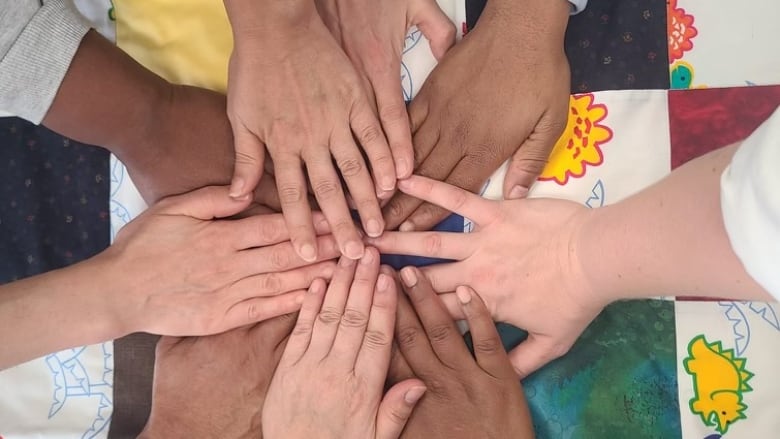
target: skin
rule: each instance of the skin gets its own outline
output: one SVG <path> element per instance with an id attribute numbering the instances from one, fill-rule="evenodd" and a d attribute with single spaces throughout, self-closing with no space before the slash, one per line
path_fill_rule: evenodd
<path id="1" fill-rule="evenodd" d="M 315 282 L 307 293 L 296 324 L 271 383 L 262 415 L 263 433 L 266 438 L 304 438 L 363 439 L 370 438 L 393 439 L 399 436 L 415 404 L 426 390 L 420 380 L 412 379 L 401 381 L 384 394 L 384 384 L 389 365 L 397 300 L 397 291 L 391 276 L 379 273 L 379 253 L 369 246 L 359 262 L 342 257 L 325 294 L 324 282 Z"/>
<path id="2" fill-rule="evenodd" d="M 396 175 L 392 155 L 381 125 L 362 86 L 361 79 L 318 14 L 314 2 L 303 0 L 280 2 L 257 2 L 250 0 L 224 0 L 232 27 L 235 44 L 229 67 L 228 90 L 228 112 L 235 139 L 236 160 L 230 195 L 237 199 L 245 198 L 256 186 L 262 173 L 266 148 L 273 160 L 280 201 L 295 248 L 304 260 L 313 261 L 318 254 L 310 207 L 306 196 L 308 180 L 344 256 L 358 260 L 365 251 L 358 230 L 351 218 L 340 177 L 344 180 L 359 213 L 363 228 L 369 236 L 379 236 L 384 227 L 378 198 L 395 190 Z"/>
<path id="3" fill-rule="evenodd" d="M 232 134 L 226 114 L 226 96 L 211 91 L 194 87 L 172 85 L 136 62 L 116 46 L 94 31 L 90 31 L 83 39 L 50 108 L 43 121 L 43 125 L 62 135 L 87 144 L 103 146 L 117 156 L 127 167 L 132 179 L 147 203 L 151 204 L 167 196 L 181 194 L 204 186 L 229 184 L 233 169 L 234 157 Z M 273 178 L 265 173 L 255 193 L 255 201 L 279 211 L 280 207 Z"/>
<path id="4" fill-rule="evenodd" d="M 456 291 L 459 309 L 467 321 L 474 341 L 475 357 L 471 355 L 446 308 L 423 274 L 417 268 L 407 267 L 400 271 L 407 297 L 400 297 L 396 327 L 396 340 L 398 348 L 391 364 L 389 379 L 390 383 L 416 376 L 424 381 L 429 390 L 416 407 L 404 430 L 403 438 L 447 439 L 456 438 L 533 438 L 534 434 L 528 407 L 518 379 L 503 347 L 489 311 L 478 295 L 468 287 L 459 287 Z"/>
<path id="5" fill-rule="evenodd" d="M 570 81 L 569 66 L 563 50 L 563 40 L 571 6 L 566 0 L 490 0 L 475 27 L 441 59 L 408 108 L 415 149 L 415 174 L 433 178 L 477 193 L 492 173 L 511 157 L 504 185 L 504 198 L 523 198 L 544 167 L 555 142 L 566 126 Z M 450 213 L 434 205 L 399 193 L 383 209 L 388 230 L 398 228 L 403 231 L 428 230 L 442 220 Z"/>
<path id="6" fill-rule="evenodd" d="M 273 375 L 296 319 L 296 314 L 287 314 L 253 325 L 237 328 L 221 334 L 204 337 L 162 337 L 157 345 L 151 415 L 139 439 L 166 438 L 222 438 L 245 439 L 262 437 L 261 410 Z"/>
<path id="7" fill-rule="evenodd" d="M 408 178 L 412 173 L 414 156 L 410 126 L 400 81 L 401 59 L 406 34 L 412 26 L 416 26 L 428 41 L 437 60 L 442 58 L 455 41 L 455 27 L 438 6 L 435 0 L 404 0 L 374 1 L 369 4 L 356 0 L 315 0 L 316 5 L 321 17 L 350 60 L 361 77 L 366 93 L 378 115 L 392 151 L 398 178 Z"/>
<path id="8" fill-rule="evenodd" d="M 490 201 L 441 182 L 414 176 L 398 185 L 402 191 L 468 217 L 477 223 L 476 232 L 469 234 L 433 233 L 388 233 L 370 243 L 385 253 L 409 254 L 450 259 L 455 262 L 423 268 L 455 317 L 462 316 L 451 293 L 458 285 L 468 285 L 480 292 L 495 319 L 526 329 L 530 336 L 509 354 L 518 375 L 524 377 L 548 362 L 566 353 L 582 331 L 606 305 L 616 300 L 677 295 L 771 301 L 771 296 L 748 275 L 732 249 L 723 224 L 720 202 L 720 177 L 738 146 L 733 145 L 712 152 L 687 163 L 656 184 L 621 202 L 599 209 L 588 209 L 578 203 L 552 199 L 534 199 Z"/>
<path id="9" fill-rule="evenodd" d="M 1 369 L 62 349 L 107 341 L 135 332 L 177 336 L 213 334 L 298 310 L 304 291 L 315 278 L 329 278 L 334 263 L 326 261 L 310 265 L 298 257 L 293 249 L 281 215 L 260 215 L 238 220 L 220 220 L 246 209 L 250 201 L 236 201 L 228 197 L 228 186 L 205 188 L 182 195 L 165 199 L 143 213 L 120 231 L 113 245 L 95 257 L 68 267 L 0 286 L 0 332 L 17 334 L 4 345 L 0 357 Z M 332 258 L 339 253 L 332 235 L 319 236 L 323 259 Z"/>

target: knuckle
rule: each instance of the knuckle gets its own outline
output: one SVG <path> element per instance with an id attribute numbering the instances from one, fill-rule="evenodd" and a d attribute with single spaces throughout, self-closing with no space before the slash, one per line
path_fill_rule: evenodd
<path id="1" fill-rule="evenodd" d="M 262 291 L 269 293 L 277 292 L 281 292 L 281 286 L 282 282 L 278 273 L 271 273 L 264 276 L 262 283 Z"/>
<path id="2" fill-rule="evenodd" d="M 426 394 L 427 393 L 434 395 L 444 395 L 448 393 L 448 387 L 446 383 L 442 380 L 438 378 L 431 377 L 427 377 L 424 381 L 427 388 Z"/>
<path id="3" fill-rule="evenodd" d="M 364 167 L 362 160 L 358 158 L 353 157 L 337 161 L 337 165 L 340 170 L 342 175 L 347 178 L 357 176 L 363 171 Z"/>
<path id="4" fill-rule="evenodd" d="M 499 352 L 503 349 L 503 346 L 498 339 L 494 337 L 484 339 L 476 340 L 474 342 L 474 348 L 475 352 L 486 354 L 495 354 Z"/>
<path id="5" fill-rule="evenodd" d="M 327 179 L 322 179 L 324 180 L 319 180 L 313 183 L 313 189 L 317 197 L 321 199 L 326 200 L 333 198 L 336 194 L 340 192 L 340 187 L 339 183 L 333 180 Z"/>
<path id="6" fill-rule="evenodd" d="M 339 311 L 333 308 L 323 308 L 318 315 L 318 320 L 324 324 L 331 325 L 341 321 L 342 315 Z"/>
<path id="7" fill-rule="evenodd" d="M 399 425 L 404 425 L 409 417 L 408 411 L 402 410 L 394 406 L 388 413 L 389 420 L 393 423 Z"/>
<path id="8" fill-rule="evenodd" d="M 247 308 L 247 318 L 249 322 L 260 320 L 261 312 L 260 310 L 255 303 L 251 303 Z"/>
<path id="9" fill-rule="evenodd" d="M 306 335 L 312 332 L 312 327 L 311 323 L 298 321 L 295 326 L 292 332 L 292 335 L 300 336 L 302 335 Z"/>
<path id="10" fill-rule="evenodd" d="M 396 102 L 387 103 L 380 105 L 378 110 L 380 117 L 383 121 L 394 122 L 403 122 L 406 118 L 406 108 L 403 104 Z"/>
<path id="11" fill-rule="evenodd" d="M 268 243 L 275 242 L 279 239 L 282 232 L 282 228 L 274 221 L 262 221 L 259 232 L 260 234 L 260 241 Z"/>
<path id="12" fill-rule="evenodd" d="M 373 124 L 365 126 L 358 131 L 358 139 L 363 146 L 374 143 L 383 139 L 383 135 L 380 130 L 378 126 Z"/>
<path id="13" fill-rule="evenodd" d="M 389 346 L 392 341 L 392 336 L 388 334 L 381 331 L 370 330 L 365 332 L 364 339 L 364 344 L 367 348 L 372 349 L 378 350 L 383 349 Z"/>
<path id="14" fill-rule="evenodd" d="M 346 309 L 344 313 L 341 317 L 341 325 L 345 327 L 352 328 L 361 328 L 366 326 L 368 322 L 368 317 L 365 313 L 352 309 Z"/>
<path id="15" fill-rule="evenodd" d="M 440 324 L 431 328 L 429 332 L 429 337 L 431 342 L 439 344 L 445 343 L 449 341 L 452 337 L 453 333 L 453 327 L 448 324 Z"/>
<path id="16" fill-rule="evenodd" d="M 287 205 L 294 204 L 300 202 L 303 198 L 303 191 L 301 187 L 295 184 L 283 184 L 279 185 L 278 189 L 280 201 L 283 205 Z"/>
<path id="17" fill-rule="evenodd" d="M 400 347 L 405 348 L 411 348 L 417 345 L 421 336 L 420 332 L 417 328 L 413 327 L 401 327 L 397 332 L 397 342 Z"/>
<path id="18" fill-rule="evenodd" d="M 270 261 L 272 266 L 274 270 L 281 270 L 285 269 L 290 266 L 291 260 L 291 254 L 288 248 L 284 246 L 278 245 L 271 248 Z"/>
<path id="19" fill-rule="evenodd" d="M 441 237 L 437 234 L 430 234 L 424 238 L 423 243 L 425 249 L 429 254 L 433 255 L 437 255 L 441 253 L 442 243 Z"/>
<path id="20" fill-rule="evenodd" d="M 240 150 L 236 150 L 235 155 L 235 163 L 242 165 L 257 165 L 259 162 L 258 158 L 254 155 L 250 153 Z"/>

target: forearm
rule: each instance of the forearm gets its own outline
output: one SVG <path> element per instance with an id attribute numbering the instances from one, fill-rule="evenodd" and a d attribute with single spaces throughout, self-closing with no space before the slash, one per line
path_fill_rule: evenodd
<path id="1" fill-rule="evenodd" d="M 45 354 L 73 347 L 107 341 L 123 335 L 117 316 L 112 314 L 113 305 L 105 291 L 110 284 L 104 277 L 107 270 L 101 266 L 99 256 L 82 263 L 0 286 L 0 332 L 3 336 L 2 350 L 0 350 L 0 370 L 38 357 Z"/>
<path id="2" fill-rule="evenodd" d="M 93 30 L 84 37 L 52 104 L 42 124 L 63 135 L 84 143 L 103 146 L 123 160 L 132 160 L 135 155 L 143 154 L 139 149 L 143 138 L 154 135 L 151 130 L 171 91 L 170 85 L 164 80 L 139 64 L 121 50 Z"/>
<path id="3" fill-rule="evenodd" d="M 252 40 L 256 37 L 266 38 L 273 35 L 276 29 L 293 29 L 296 33 L 305 32 L 305 28 L 313 19 L 320 20 L 313 0 L 224 0 L 226 10 L 232 29 L 236 48 L 240 49 L 247 40 Z"/>
<path id="4" fill-rule="evenodd" d="M 733 251 L 723 223 L 720 199 L 720 183 L 721 175 L 730 162 L 737 146 L 733 145 L 712 152 L 680 167 L 662 181 L 632 197 L 614 205 L 594 210 L 579 231 L 575 246 L 577 258 L 593 291 L 608 302 L 624 298 L 643 298 L 664 295 L 676 295 L 731 298 L 741 300 L 772 300 L 770 295 L 749 276 Z"/>

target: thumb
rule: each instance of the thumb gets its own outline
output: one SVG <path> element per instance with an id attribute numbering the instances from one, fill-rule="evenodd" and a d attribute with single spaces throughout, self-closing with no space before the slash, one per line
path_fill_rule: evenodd
<path id="1" fill-rule="evenodd" d="M 534 129 L 511 158 L 507 170 L 503 185 L 503 194 L 505 199 L 513 199 L 524 198 L 543 170 L 546 165 L 555 143 L 560 135 L 560 129 L 543 116 Z"/>
<path id="2" fill-rule="evenodd" d="M 376 427 L 376 439 L 395 439 L 399 438 L 415 406 L 427 389 L 422 381 L 418 379 L 408 379 L 394 385 L 386 394 L 380 404 L 378 409 Z"/>
<path id="3" fill-rule="evenodd" d="M 251 199 L 238 200 L 228 196 L 229 188 L 226 186 L 209 186 L 185 194 L 162 200 L 158 205 L 164 213 L 176 215 L 183 215 L 203 220 L 210 220 L 216 218 L 225 218 L 239 213 L 250 205 Z"/>
<path id="4" fill-rule="evenodd" d="M 239 121 L 230 120 L 233 128 L 235 151 L 235 158 L 234 173 L 231 184 L 230 191 L 230 197 L 238 199 L 245 197 L 252 193 L 262 177 L 265 151 L 265 147 L 255 134 L 250 131 Z"/>
<path id="5" fill-rule="evenodd" d="M 434 0 L 418 0 L 411 15 L 410 25 L 416 25 L 429 42 L 433 54 L 438 62 L 455 43 L 456 30 L 455 26 L 446 14 L 442 11 Z"/>
<path id="6" fill-rule="evenodd" d="M 557 348 L 548 341 L 532 334 L 529 334 L 528 338 L 509 352 L 508 356 L 516 373 L 522 380 L 549 362 L 563 355 L 568 349 L 563 349 Z"/>

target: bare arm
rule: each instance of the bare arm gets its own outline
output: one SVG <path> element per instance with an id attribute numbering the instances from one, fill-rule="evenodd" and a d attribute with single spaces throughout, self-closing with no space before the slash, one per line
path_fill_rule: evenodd
<path id="1" fill-rule="evenodd" d="M 739 145 L 733 145 L 712 152 L 680 167 L 659 183 L 622 202 L 592 212 L 579 231 L 577 241 L 577 256 L 594 294 L 602 295 L 609 301 L 625 298 L 654 297 L 662 294 L 770 301 L 772 297 L 747 274 L 742 264 L 733 251 L 723 223 L 720 199 L 720 178 Z"/>

